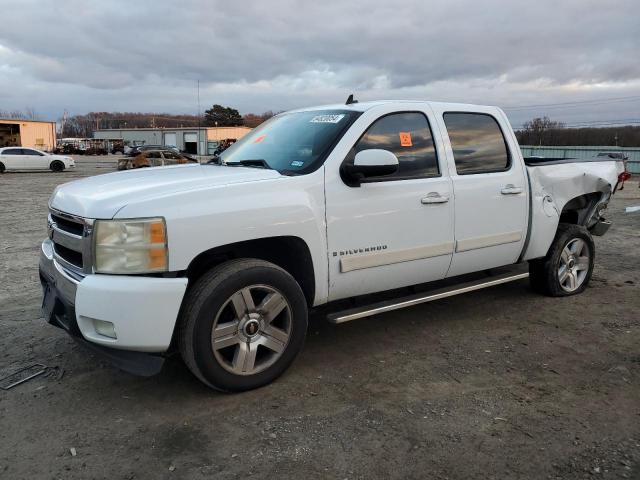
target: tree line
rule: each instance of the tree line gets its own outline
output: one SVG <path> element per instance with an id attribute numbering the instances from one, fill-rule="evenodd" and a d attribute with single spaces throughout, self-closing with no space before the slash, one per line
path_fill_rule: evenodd
<path id="1" fill-rule="evenodd" d="M 39 117 L 34 108 L 29 107 L 22 110 L 6 110 L 0 109 L 0 118 L 5 119 L 11 119 L 34 120 L 39 120 Z"/>
<path id="2" fill-rule="evenodd" d="M 640 147 L 640 126 L 627 125 L 606 127 L 592 127 L 570 128 L 561 122 L 553 121 L 546 117 L 532 119 L 524 123 L 521 129 L 516 130 L 516 136 L 520 145 L 565 146 L 605 146 Z"/>
<path id="3" fill-rule="evenodd" d="M 70 137 L 91 137 L 93 131 L 100 129 L 151 128 L 206 127 L 246 126 L 253 128 L 271 117 L 275 114 L 270 111 L 259 114 L 250 113 L 242 115 L 235 109 L 214 104 L 210 109 L 206 110 L 202 116 L 181 114 L 131 112 L 90 112 L 86 114 L 69 116 L 71 117 L 59 119 L 61 130 L 60 134 L 61 138 Z"/>

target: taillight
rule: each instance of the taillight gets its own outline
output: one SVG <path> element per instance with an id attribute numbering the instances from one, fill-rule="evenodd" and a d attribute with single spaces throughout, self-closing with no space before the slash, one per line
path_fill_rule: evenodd
<path id="1" fill-rule="evenodd" d="M 618 180 L 619 182 L 623 182 L 631 178 L 631 173 L 627 171 L 623 171 L 625 172 L 620 173 L 618 177 Z"/>

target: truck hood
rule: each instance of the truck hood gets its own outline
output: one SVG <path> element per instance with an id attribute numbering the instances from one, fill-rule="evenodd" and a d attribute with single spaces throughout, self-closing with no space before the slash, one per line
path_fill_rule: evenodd
<path id="1" fill-rule="evenodd" d="M 113 218 L 115 214 L 129 203 L 156 198 L 164 198 L 181 192 L 222 187 L 234 184 L 267 180 L 281 178 L 280 174 L 273 170 L 242 167 L 191 164 L 168 167 L 145 168 L 94 176 L 64 184 L 57 187 L 50 200 L 49 206 L 57 210 L 86 218 L 105 219 Z"/>

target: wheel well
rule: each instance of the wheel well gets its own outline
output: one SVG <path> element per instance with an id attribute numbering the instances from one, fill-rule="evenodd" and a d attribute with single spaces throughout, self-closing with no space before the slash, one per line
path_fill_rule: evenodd
<path id="1" fill-rule="evenodd" d="M 261 259 L 276 264 L 291 274 L 300 286 L 309 305 L 313 304 L 315 293 L 315 280 L 312 259 L 308 246 L 301 238 L 292 236 L 281 236 L 244 241 L 213 248 L 197 255 L 188 266 L 186 273 L 189 280 L 193 282 L 210 269 L 226 261 L 238 258 L 252 258 Z"/>
<path id="2" fill-rule="evenodd" d="M 585 225 L 591 213 L 593 208 L 599 201 L 602 197 L 602 192 L 593 192 L 591 193 L 583 194 L 568 201 L 564 206 L 560 216 L 560 223 L 566 223 L 580 225 Z"/>

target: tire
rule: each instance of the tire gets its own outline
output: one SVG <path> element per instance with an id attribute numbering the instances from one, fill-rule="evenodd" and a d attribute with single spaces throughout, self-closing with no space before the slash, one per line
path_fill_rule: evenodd
<path id="1" fill-rule="evenodd" d="M 255 259 L 240 259 L 226 262 L 214 268 L 200 278 L 188 292 L 185 298 L 180 316 L 179 345 L 182 357 L 192 373 L 208 386 L 221 391 L 235 392 L 253 389 L 266 385 L 284 373 L 302 349 L 307 330 L 308 314 L 306 300 L 300 286 L 289 273 L 272 263 Z"/>
<path id="2" fill-rule="evenodd" d="M 0 163 L 0 174 L 4 173 L 6 169 L 5 165 L 1 162 Z"/>
<path id="3" fill-rule="evenodd" d="M 558 297 L 578 294 L 584 291 L 588 285 L 593 272 L 595 255 L 595 247 L 592 236 L 586 228 L 579 225 L 560 223 L 553 242 L 546 257 L 530 261 L 529 267 L 531 287 L 538 292 L 550 296 Z"/>
<path id="4" fill-rule="evenodd" d="M 50 165 L 50 167 L 51 171 L 56 172 L 62 172 L 65 168 L 65 167 L 64 163 L 58 160 L 54 160 Z"/>

